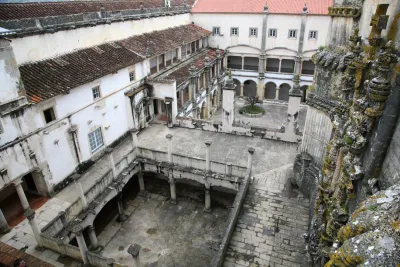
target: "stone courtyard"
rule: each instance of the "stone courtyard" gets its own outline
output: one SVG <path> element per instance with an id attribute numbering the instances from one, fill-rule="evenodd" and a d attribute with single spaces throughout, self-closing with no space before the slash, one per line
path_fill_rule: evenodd
<path id="1" fill-rule="evenodd" d="M 195 196 L 200 192 L 196 193 L 179 190 L 176 206 L 169 201 L 169 188 L 165 180 L 165 187 L 158 187 L 155 191 L 154 184 L 146 183 L 148 191 L 140 193 L 137 197 L 128 200 L 125 213 L 130 217 L 123 223 L 114 222 L 108 225 L 99 236 L 99 243 L 106 246 L 101 255 L 116 259 L 119 263 L 130 266 L 132 262 L 132 256 L 126 251 L 131 244 L 141 244 L 140 259 L 142 266 L 177 267 L 191 266 L 196 267 L 203 267 L 208 265 L 215 254 L 215 250 L 222 238 L 230 210 L 220 205 L 212 207 L 212 212 L 204 212 L 204 203 Z"/>

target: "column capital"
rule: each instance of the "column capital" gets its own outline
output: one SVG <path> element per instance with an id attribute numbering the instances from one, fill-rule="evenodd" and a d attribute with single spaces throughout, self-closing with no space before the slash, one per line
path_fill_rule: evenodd
<path id="1" fill-rule="evenodd" d="M 165 137 L 169 140 L 172 140 L 173 136 L 171 134 L 167 134 Z"/>
<path id="2" fill-rule="evenodd" d="M 95 232 L 95 227 L 93 225 L 89 225 L 87 228 L 89 232 Z"/>
<path id="3" fill-rule="evenodd" d="M 133 244 L 128 248 L 127 252 L 133 256 L 133 257 L 137 257 L 138 256 L 141 249 L 141 246 L 137 244 Z"/>
<path id="4" fill-rule="evenodd" d="M 83 230 L 83 227 L 79 225 L 77 225 L 75 226 L 70 230 L 76 235 L 81 235 Z"/>
<path id="5" fill-rule="evenodd" d="M 74 174 L 70 176 L 72 177 L 70 177 L 73 181 L 77 182 L 81 177 L 81 175 L 77 173 Z"/>
<path id="6" fill-rule="evenodd" d="M 212 141 L 206 141 L 205 144 L 207 147 L 210 147 L 212 143 Z"/>
<path id="7" fill-rule="evenodd" d="M 107 147 L 106 147 L 104 151 L 106 151 L 104 152 L 108 154 L 112 153 L 112 152 L 114 148 L 113 148 L 109 146 Z"/>
<path id="8" fill-rule="evenodd" d="M 22 184 L 23 180 L 22 182 L 22 178 L 18 178 L 13 181 L 14 186 L 18 186 L 18 185 Z"/>
<path id="9" fill-rule="evenodd" d="M 27 209 L 24 213 L 24 215 L 30 222 L 33 218 L 34 220 L 35 215 L 35 211 L 32 209 L 31 208 Z"/>
<path id="10" fill-rule="evenodd" d="M 249 154 L 253 155 L 255 151 L 255 149 L 251 147 L 248 149 Z"/>

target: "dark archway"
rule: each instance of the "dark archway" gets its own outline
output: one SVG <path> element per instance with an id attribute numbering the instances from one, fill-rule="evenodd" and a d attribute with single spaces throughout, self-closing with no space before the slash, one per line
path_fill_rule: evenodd
<path id="1" fill-rule="evenodd" d="M 279 72 L 279 70 L 280 60 L 276 58 L 267 58 L 267 62 L 266 69 L 267 72 Z"/>
<path id="2" fill-rule="evenodd" d="M 285 83 L 280 86 L 279 93 L 279 100 L 289 101 L 289 92 L 291 88 L 291 86 L 290 85 Z"/>
<path id="3" fill-rule="evenodd" d="M 260 58 L 252 57 L 245 57 L 244 60 L 244 69 L 247 70 L 258 71 L 259 59 Z"/>
<path id="4" fill-rule="evenodd" d="M 257 86 L 256 82 L 255 82 L 251 80 L 248 80 L 244 82 L 243 93 L 243 95 L 248 97 L 251 96 L 256 96 L 257 94 Z"/>
<path id="5" fill-rule="evenodd" d="M 235 87 L 236 96 L 240 96 L 240 91 L 241 85 L 240 87 L 241 83 L 239 80 L 235 79 L 233 79 Z"/>
<path id="6" fill-rule="evenodd" d="M 301 87 L 302 95 L 302 102 L 306 102 L 307 92 L 307 91 L 309 87 L 308 85 L 305 85 Z"/>
<path id="7" fill-rule="evenodd" d="M 241 70 L 242 68 L 242 57 L 236 56 L 228 56 L 228 68 L 234 69 L 238 69 Z"/>
<path id="8" fill-rule="evenodd" d="M 264 90 L 264 98 L 267 99 L 275 99 L 276 95 L 276 90 L 277 86 L 276 84 L 272 82 L 269 82 L 265 85 Z"/>

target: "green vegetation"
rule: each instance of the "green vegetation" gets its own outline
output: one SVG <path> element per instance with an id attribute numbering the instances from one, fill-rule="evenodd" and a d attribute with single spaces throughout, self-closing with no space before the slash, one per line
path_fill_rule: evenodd
<path id="1" fill-rule="evenodd" d="M 249 114 L 264 114 L 265 112 L 265 111 L 262 107 L 255 105 L 247 105 L 249 106 L 242 107 L 239 111 L 240 114 L 246 113 Z"/>

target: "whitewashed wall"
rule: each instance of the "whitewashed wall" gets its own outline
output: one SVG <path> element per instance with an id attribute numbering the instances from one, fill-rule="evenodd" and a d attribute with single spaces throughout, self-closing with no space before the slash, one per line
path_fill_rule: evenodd
<path id="1" fill-rule="evenodd" d="M 94 27 L 86 27 L 52 33 L 29 36 L 21 38 L 16 38 L 12 39 L 12 46 L 14 50 L 18 64 L 22 64 L 31 61 L 35 61 L 50 57 L 77 49 L 93 46 L 106 42 L 119 40 L 128 37 L 158 30 L 162 30 L 171 27 L 188 24 L 190 23 L 190 13 L 173 16 L 167 16 L 145 19 L 111 23 L 111 24 L 98 25 Z"/>

